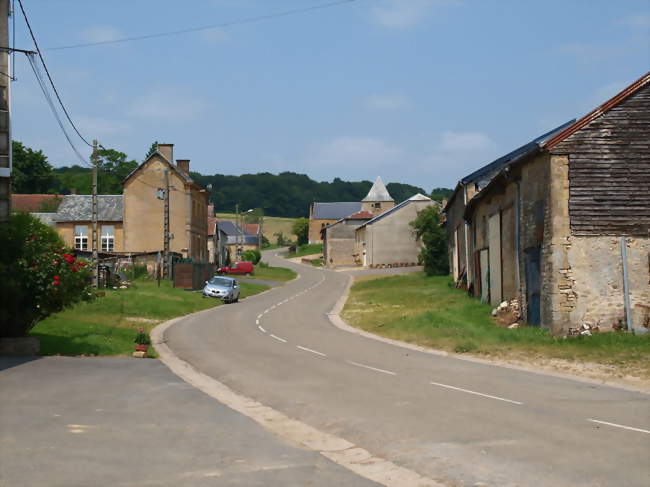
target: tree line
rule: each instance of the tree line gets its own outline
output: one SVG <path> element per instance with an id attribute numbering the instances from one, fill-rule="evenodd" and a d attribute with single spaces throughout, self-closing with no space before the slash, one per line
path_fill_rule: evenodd
<path id="1" fill-rule="evenodd" d="M 237 204 L 242 208 L 262 208 L 265 215 L 281 217 L 306 217 L 311 202 L 360 201 L 365 197 L 372 185 L 371 181 L 348 182 L 336 177 L 332 182 L 317 182 L 305 175 L 292 172 L 247 174 L 239 176 L 217 174 L 208 175 L 192 172 L 191 177 L 199 184 L 205 187 L 212 185 L 210 198 L 218 212 L 234 212 Z M 14 193 L 91 194 L 91 168 L 76 165 L 53 168 L 44 153 L 25 146 L 17 141 L 13 141 L 13 160 L 12 189 Z M 140 165 L 138 161 L 129 158 L 125 153 L 112 149 L 102 149 L 98 152 L 99 160 L 98 190 L 100 194 L 122 194 L 122 180 Z M 396 202 L 400 202 L 418 193 L 427 194 L 439 201 L 450 196 L 452 190 L 445 188 L 436 188 L 430 193 L 419 187 L 401 183 L 388 183 L 386 187 Z"/>

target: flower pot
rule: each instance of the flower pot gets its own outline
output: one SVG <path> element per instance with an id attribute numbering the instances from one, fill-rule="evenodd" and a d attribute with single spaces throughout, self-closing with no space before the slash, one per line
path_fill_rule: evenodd
<path id="1" fill-rule="evenodd" d="M 147 352 L 149 347 L 149 345 L 145 344 L 135 344 L 135 351 L 143 352 Z"/>

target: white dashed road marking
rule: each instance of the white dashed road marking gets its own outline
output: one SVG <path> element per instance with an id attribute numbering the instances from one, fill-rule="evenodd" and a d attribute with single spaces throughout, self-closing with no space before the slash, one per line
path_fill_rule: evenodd
<path id="1" fill-rule="evenodd" d="M 620 428 L 624 429 L 643 433 L 650 434 L 650 430 L 646 430 L 644 429 L 627 426 L 609 422 L 597 420 L 595 419 L 586 419 L 591 422 L 592 422 Z"/>
<path id="2" fill-rule="evenodd" d="M 261 331 L 264 333 L 266 333 L 266 330 L 260 325 L 258 325 L 258 327 L 260 330 Z"/>
<path id="3" fill-rule="evenodd" d="M 273 334 L 270 334 L 271 337 L 281 342 L 286 343 L 287 343 L 287 340 L 284 339 Z"/>
<path id="4" fill-rule="evenodd" d="M 498 400 L 518 405 L 523 405 L 523 403 L 521 402 L 495 396 L 481 393 L 449 385 L 434 382 L 430 382 L 430 384 L 442 387 L 471 394 L 489 398 Z"/>
<path id="5" fill-rule="evenodd" d="M 378 368 L 377 368 L 363 364 L 351 361 L 347 361 L 349 364 L 364 368 L 378 372 L 394 376 L 397 375 L 395 372 L 390 371 Z"/>
<path id="6" fill-rule="evenodd" d="M 322 356 L 326 357 L 327 355 L 321 352 L 311 349 L 301 346 L 297 346 L 299 349 Z"/>

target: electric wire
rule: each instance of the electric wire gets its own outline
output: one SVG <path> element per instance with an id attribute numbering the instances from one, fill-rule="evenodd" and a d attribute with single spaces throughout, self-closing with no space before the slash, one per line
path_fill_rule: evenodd
<path id="1" fill-rule="evenodd" d="M 81 48 L 113 44 L 179 35 L 245 24 L 257 23 L 262 21 L 324 9 L 354 2 L 358 0 L 336 0 L 307 7 L 303 7 L 270 14 L 262 15 L 231 21 L 190 28 L 176 30 L 109 40 L 67 45 L 45 48 L 49 51 Z"/>
<path id="2" fill-rule="evenodd" d="M 37 62 L 34 58 L 34 54 L 26 54 L 27 58 L 36 78 L 38 84 L 60 128 L 73 151 L 84 165 L 91 167 L 93 167 L 80 153 L 72 141 L 64 125 L 47 88 L 47 85 L 40 72 Z"/>
<path id="3" fill-rule="evenodd" d="M 19 5 L 35 47 L 40 60 L 44 68 L 51 86 L 67 119 L 79 137 L 90 147 L 93 145 L 87 141 L 81 134 L 72 120 L 67 110 L 64 105 L 57 89 L 50 74 L 33 31 L 22 3 L 22 0 L 18 0 Z"/>

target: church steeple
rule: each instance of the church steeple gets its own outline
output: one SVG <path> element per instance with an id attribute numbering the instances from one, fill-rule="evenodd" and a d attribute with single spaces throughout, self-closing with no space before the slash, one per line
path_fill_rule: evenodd
<path id="1" fill-rule="evenodd" d="M 393 199 L 389 193 L 380 176 L 378 176 L 375 182 L 366 196 L 362 201 L 362 209 L 363 209 L 377 215 L 393 207 L 395 204 Z"/>

